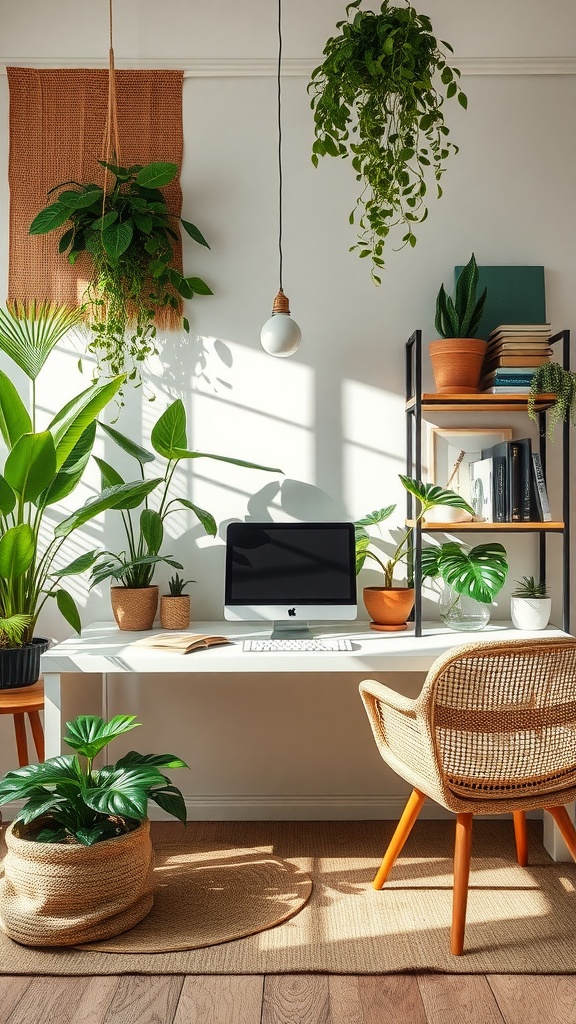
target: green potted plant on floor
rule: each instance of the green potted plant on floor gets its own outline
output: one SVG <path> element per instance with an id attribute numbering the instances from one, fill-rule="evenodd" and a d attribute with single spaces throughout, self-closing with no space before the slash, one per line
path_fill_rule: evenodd
<path id="1" fill-rule="evenodd" d="M 422 580 L 443 581 L 440 590 L 439 610 L 442 621 L 451 628 L 460 631 L 472 631 L 483 628 L 488 622 L 490 617 L 489 606 L 502 588 L 507 577 L 508 565 L 505 548 L 499 543 L 492 542 L 471 547 L 458 542 L 447 542 L 441 545 L 425 547 L 422 552 Z"/>
<path id="2" fill-rule="evenodd" d="M 475 337 L 482 315 L 487 295 L 487 288 L 477 298 L 478 270 L 473 252 L 468 264 L 461 270 L 456 283 L 454 300 L 447 295 L 442 283 L 437 297 L 435 325 L 441 339 L 430 342 L 429 349 L 437 394 L 448 393 L 463 394 L 477 392 L 486 351 L 486 342 Z"/>
<path id="3" fill-rule="evenodd" d="M 171 213 L 162 189 L 176 178 L 179 169 L 175 163 L 160 162 L 124 168 L 98 160 L 106 170 L 106 179 L 112 182 L 109 188 L 95 183 L 64 182 L 50 189 L 51 202 L 34 218 L 29 230 L 32 235 L 44 234 L 65 227 L 58 241 L 58 251 L 74 264 L 82 253 L 87 253 L 92 263 L 93 275 L 86 292 L 87 314 L 93 337 L 86 349 L 96 357 L 98 368 L 108 375 L 126 374 L 128 380 L 141 385 L 141 368 L 146 359 L 159 351 L 156 333 L 156 319 L 166 310 L 181 311 L 182 299 L 191 299 L 196 295 L 211 295 L 211 289 L 201 278 L 184 276 L 175 264 L 174 242 L 178 240 L 178 223 L 195 242 L 208 247 L 205 237 L 195 225 Z M 183 328 L 190 330 L 187 319 L 182 317 Z"/>
<path id="4" fill-rule="evenodd" d="M 93 760 L 111 741 L 138 726 L 134 716 L 119 715 L 106 722 L 98 716 L 80 716 L 68 723 L 64 741 L 74 752 L 8 772 L 0 784 L 0 804 L 16 800 L 27 801 L 5 833 L 8 852 L 0 885 L 0 921 L 3 931 L 20 944 L 38 946 L 62 946 L 108 938 L 134 926 L 148 914 L 153 904 L 152 855 L 147 807 L 150 800 L 185 824 L 186 810 L 182 793 L 164 774 L 167 770 L 188 767 L 183 760 L 171 754 L 141 754 L 132 750 L 115 763 L 96 768 Z"/>
<path id="5" fill-rule="evenodd" d="M 522 630 L 541 630 L 546 628 L 550 619 L 551 611 L 551 599 L 548 593 L 546 581 L 542 579 L 537 581 L 534 576 L 525 576 L 520 580 L 515 581 L 516 585 L 511 595 L 511 617 L 514 628 Z"/>
<path id="6" fill-rule="evenodd" d="M 152 452 L 137 444 L 114 428 L 102 424 L 102 429 L 121 449 L 138 463 L 141 479 L 141 490 L 128 490 L 122 476 L 111 464 L 100 458 L 95 458 L 101 471 L 103 488 L 102 497 L 121 512 L 128 547 L 120 553 L 107 551 L 99 556 L 91 570 L 91 587 L 110 579 L 117 583 L 111 587 L 112 609 L 120 630 L 144 630 L 152 628 L 158 603 L 158 586 L 152 583 L 155 568 L 161 561 L 179 570 L 184 567 L 170 555 L 160 554 L 164 539 L 164 525 L 168 516 L 183 508 L 193 512 L 207 534 L 215 537 L 217 528 L 213 515 L 185 498 L 171 496 L 172 481 L 180 461 L 207 458 L 241 467 L 277 473 L 281 470 L 234 458 L 190 450 L 188 442 L 185 406 L 180 399 L 176 399 L 160 416 L 151 433 Z M 66 529 L 76 528 L 101 498 L 95 498 L 61 525 Z M 147 464 L 152 467 L 153 477 L 146 480 L 144 468 Z M 154 491 L 155 507 L 148 500 Z M 157 455 L 164 461 L 157 465 Z"/>
<path id="7" fill-rule="evenodd" d="M 353 224 L 358 214 L 358 240 L 353 247 L 361 258 L 370 258 L 373 281 L 379 285 L 385 244 L 392 228 L 402 232 L 400 246 L 416 244 L 415 225 L 427 219 L 426 196 L 431 179 L 437 196 L 442 196 L 440 182 L 448 157 L 459 150 L 450 140 L 443 109 L 446 99 L 456 98 L 465 109 L 467 100 L 459 85 L 460 71 L 449 66 L 443 49 L 452 52 L 451 45 L 434 37 L 428 16 L 416 12 L 410 3 L 398 8 L 383 0 L 378 12 L 361 10 L 361 0 L 353 0 L 346 6 L 346 19 L 336 23 L 339 34 L 327 39 L 323 63 L 314 70 L 308 89 L 312 96 L 315 139 L 311 156 L 315 167 L 323 156 L 350 158 L 360 186 L 360 195 L 349 219 Z"/>
<path id="8" fill-rule="evenodd" d="M 407 491 L 417 500 L 418 510 L 415 519 L 403 531 L 390 557 L 384 554 L 369 531 L 388 519 L 396 509 L 396 504 L 372 512 L 355 523 L 356 546 L 356 569 L 357 575 L 368 560 L 376 563 L 383 574 L 384 586 L 366 586 L 363 591 L 364 602 L 372 621 L 371 628 L 392 631 L 403 630 L 414 603 L 414 589 L 412 585 L 394 586 L 394 577 L 397 566 L 409 560 L 413 545 L 414 531 L 418 523 L 422 522 L 430 510 L 439 506 L 460 509 L 472 514 L 472 508 L 459 494 L 432 484 L 425 484 L 418 480 L 401 475 L 400 480 Z"/>
<path id="9" fill-rule="evenodd" d="M 62 585 L 62 581 L 89 568 L 96 556 L 96 551 L 84 552 L 67 565 L 61 565 L 61 548 L 70 532 L 52 521 L 56 505 L 73 492 L 83 476 L 95 440 L 96 417 L 117 394 L 124 380 L 122 376 L 93 384 L 70 401 L 52 418 L 45 430 L 36 430 L 36 379 L 50 353 L 63 334 L 78 322 L 79 311 L 33 302 L 27 304 L 14 304 L 0 311 L 0 348 L 10 356 L 31 381 L 32 399 L 30 413 L 16 387 L 5 372 L 0 371 L 0 432 L 7 450 L 0 476 L 0 620 L 0 689 L 33 684 L 38 679 L 40 654 L 48 647 L 48 640 L 34 635 L 38 617 L 46 602 L 52 599 L 73 629 L 80 631 L 80 616 L 72 596 Z M 109 500 L 96 501 L 83 523 L 115 503 L 117 496 L 110 496 Z"/>

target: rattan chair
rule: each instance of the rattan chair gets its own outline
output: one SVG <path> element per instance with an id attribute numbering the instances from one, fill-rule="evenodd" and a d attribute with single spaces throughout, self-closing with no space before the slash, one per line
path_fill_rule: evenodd
<path id="1" fill-rule="evenodd" d="M 576 861 L 576 831 L 564 805 L 576 799 L 576 638 L 541 638 L 460 645 L 436 660 L 427 676 L 421 692 L 414 701 L 371 679 L 360 683 L 360 691 L 381 756 L 413 789 L 372 886 L 381 890 L 414 825 L 427 796 L 456 814 L 451 952 L 457 955 L 463 952 L 473 814 L 513 813 L 518 863 L 527 865 L 526 810 L 543 808 L 552 815 L 570 851 Z"/>

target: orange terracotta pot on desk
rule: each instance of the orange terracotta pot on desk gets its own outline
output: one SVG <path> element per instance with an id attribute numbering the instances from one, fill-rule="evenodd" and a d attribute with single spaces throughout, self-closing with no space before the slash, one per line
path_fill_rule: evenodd
<path id="1" fill-rule="evenodd" d="M 411 612 L 415 601 L 415 593 L 414 588 L 400 587 L 387 588 L 383 587 L 364 587 L 363 592 L 364 604 L 372 620 L 370 627 L 378 631 L 400 631 L 407 628 L 407 619 Z"/>

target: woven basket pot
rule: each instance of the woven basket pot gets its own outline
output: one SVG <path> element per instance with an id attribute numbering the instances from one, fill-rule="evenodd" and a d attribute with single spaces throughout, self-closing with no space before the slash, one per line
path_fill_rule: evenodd
<path id="1" fill-rule="evenodd" d="M 158 586 L 155 585 L 143 588 L 133 588 L 114 586 L 110 588 L 111 604 L 115 620 L 121 630 L 132 631 L 150 630 L 153 626 L 158 604 Z"/>
<path id="2" fill-rule="evenodd" d="M 164 595 L 160 599 L 160 620 L 162 628 L 167 629 L 180 630 L 187 629 L 190 623 L 190 595 L 182 595 L 178 596 Z"/>
<path id="3" fill-rule="evenodd" d="M 0 928 L 16 942 L 29 946 L 65 946 L 112 937 L 134 926 L 148 914 L 153 904 L 153 858 L 149 823 L 146 819 L 134 831 L 87 847 L 78 843 L 50 844 L 29 841 L 14 834 L 14 825 L 10 825 L 6 833 L 7 853 L 4 862 L 4 875 L 0 882 Z M 25 836 L 27 827 L 20 826 L 19 832 Z"/>
<path id="4" fill-rule="evenodd" d="M 482 340 L 473 338 L 446 339 L 429 342 L 429 350 L 435 382 L 436 393 L 473 393 L 478 392 L 481 373 L 486 351 L 486 342 Z"/>
<path id="5" fill-rule="evenodd" d="M 407 619 L 413 607 L 415 598 L 415 592 L 413 588 L 400 587 L 396 588 L 372 587 L 364 587 L 363 592 L 364 603 L 372 621 L 370 625 L 374 630 L 393 631 L 400 631 L 407 628 Z"/>

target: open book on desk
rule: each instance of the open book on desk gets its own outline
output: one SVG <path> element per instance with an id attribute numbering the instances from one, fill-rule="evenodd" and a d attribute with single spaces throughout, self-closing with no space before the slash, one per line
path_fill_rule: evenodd
<path id="1" fill-rule="evenodd" d="M 198 650 L 208 649 L 213 646 L 230 644 L 234 642 L 225 636 L 184 633 L 173 633 L 163 632 L 132 642 L 131 646 L 161 650 L 176 653 L 188 654 Z"/>

